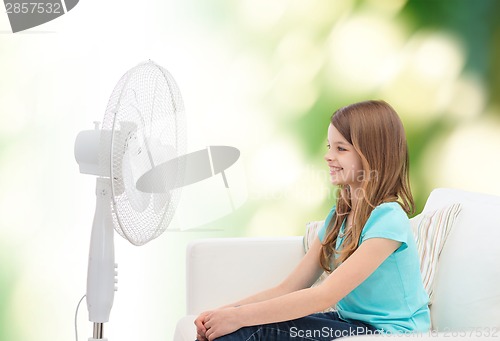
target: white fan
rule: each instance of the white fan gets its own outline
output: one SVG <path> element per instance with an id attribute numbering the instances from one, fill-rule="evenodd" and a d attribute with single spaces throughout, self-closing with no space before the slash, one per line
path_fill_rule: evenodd
<path id="1" fill-rule="evenodd" d="M 184 107 L 180 92 L 173 78 L 168 71 L 153 62 L 149 61 L 132 68 L 118 82 L 110 98 L 101 128 L 96 124 L 95 130 L 83 131 L 78 134 L 75 144 L 75 157 L 79 165 L 80 172 L 97 176 L 96 191 L 97 201 L 90 242 L 87 284 L 87 303 L 89 314 L 89 320 L 94 324 L 93 337 L 88 340 L 106 340 L 103 336 L 103 323 L 108 322 L 111 308 L 113 303 L 117 272 L 114 257 L 113 228 L 123 237 L 135 245 L 142 245 L 159 236 L 168 226 L 174 214 L 179 198 L 186 163 L 179 156 L 185 153 L 185 134 Z M 161 172 L 153 172 L 157 166 L 166 163 L 173 165 Z M 136 184 L 139 178 L 148 184 L 147 188 L 138 189 Z M 154 178 L 148 179 L 148 174 L 154 174 Z"/>

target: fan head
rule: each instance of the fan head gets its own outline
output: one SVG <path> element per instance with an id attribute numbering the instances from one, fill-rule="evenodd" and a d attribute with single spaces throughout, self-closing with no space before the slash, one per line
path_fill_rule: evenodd
<path id="1" fill-rule="evenodd" d="M 110 98 L 102 124 L 100 141 L 99 162 L 101 173 L 110 176 L 112 195 L 111 210 L 115 231 L 135 245 L 141 245 L 159 236 L 168 226 L 172 219 L 180 197 L 180 186 L 172 186 L 161 191 L 143 192 L 137 189 L 136 183 L 141 176 L 161 164 L 184 154 L 186 150 L 184 108 L 182 97 L 175 81 L 168 71 L 150 60 L 133 68 L 124 75 L 115 87 Z M 184 162 L 176 162 L 177 167 L 163 174 L 163 182 L 175 184 L 181 182 L 185 166 Z"/>

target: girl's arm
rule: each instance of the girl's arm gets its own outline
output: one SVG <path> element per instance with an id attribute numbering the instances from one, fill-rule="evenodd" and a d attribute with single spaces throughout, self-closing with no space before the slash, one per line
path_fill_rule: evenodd
<path id="1" fill-rule="evenodd" d="M 216 310 L 208 313 L 205 318 L 206 337 L 211 340 L 236 330 L 244 326 L 257 325 L 296 319 L 325 309 L 335 304 L 360 284 L 375 271 L 378 266 L 402 244 L 393 240 L 381 238 L 372 238 L 363 242 L 355 252 L 345 261 L 318 287 L 303 289 L 264 301 L 243 305 L 238 307 Z M 305 284 L 302 280 L 295 283 Z"/>

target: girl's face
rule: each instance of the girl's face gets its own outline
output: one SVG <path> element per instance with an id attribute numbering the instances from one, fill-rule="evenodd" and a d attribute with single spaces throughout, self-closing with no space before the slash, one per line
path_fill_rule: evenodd
<path id="1" fill-rule="evenodd" d="M 349 185 L 353 191 L 360 186 L 363 179 L 363 171 L 361 159 L 359 155 L 354 148 L 340 133 L 331 123 L 328 128 L 328 151 L 324 157 L 328 165 L 332 184 L 337 185 Z"/>

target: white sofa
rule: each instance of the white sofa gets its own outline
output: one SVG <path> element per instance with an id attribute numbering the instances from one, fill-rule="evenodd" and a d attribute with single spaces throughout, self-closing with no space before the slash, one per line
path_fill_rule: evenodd
<path id="1" fill-rule="evenodd" d="M 434 300 L 431 306 L 431 314 L 433 329 L 439 331 L 439 335 L 432 333 L 419 337 L 436 339 L 465 336 L 466 338 L 493 337 L 500 339 L 500 197 L 453 189 L 440 188 L 432 191 L 421 215 L 454 203 L 460 203 L 462 208 L 454 224 L 439 258 L 439 264 L 434 283 Z M 186 316 L 179 321 L 175 330 L 174 341 L 194 341 L 196 335 L 193 321 L 200 312 L 226 304 L 258 291 L 277 284 L 291 271 L 304 255 L 303 237 L 284 237 L 280 238 L 233 238 L 196 240 L 187 247 L 187 287 Z"/>

